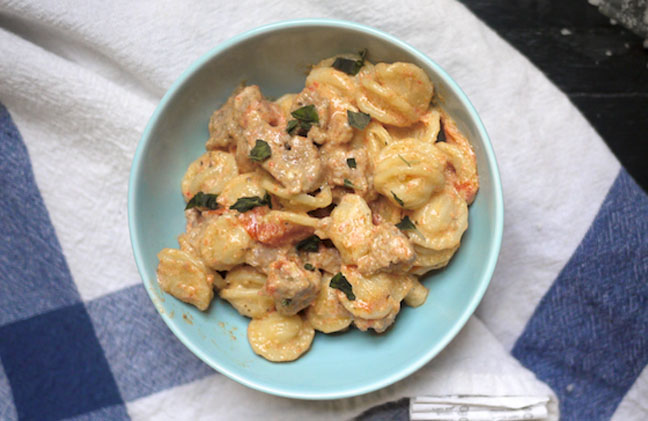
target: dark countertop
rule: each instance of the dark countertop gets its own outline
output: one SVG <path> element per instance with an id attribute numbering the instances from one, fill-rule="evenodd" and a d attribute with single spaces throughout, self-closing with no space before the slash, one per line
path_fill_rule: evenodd
<path id="1" fill-rule="evenodd" d="M 585 0 L 459 0 L 468 8 L 522 53 L 540 69 L 567 95 L 597 131 L 627 170 L 644 190 L 648 191 L 648 51 L 644 48 L 642 39 L 620 25 L 615 25 Z"/>

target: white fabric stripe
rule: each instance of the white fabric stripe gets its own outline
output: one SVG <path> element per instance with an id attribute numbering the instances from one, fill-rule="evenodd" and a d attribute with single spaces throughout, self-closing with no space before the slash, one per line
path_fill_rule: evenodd
<path id="1" fill-rule="evenodd" d="M 35 176 L 82 299 L 88 300 L 122 288 L 140 282 L 132 255 L 128 233 L 126 207 L 128 174 L 133 153 L 143 127 L 152 112 L 154 104 L 143 100 L 105 79 L 0 29 L 0 100 L 9 110 L 28 148 Z"/>
<path id="2" fill-rule="evenodd" d="M 648 416 L 648 366 L 646 366 L 631 388 L 620 403 L 611 420 L 614 421 L 645 421 Z"/>
<path id="3" fill-rule="evenodd" d="M 134 421 L 151 419 L 162 420 L 190 419 L 205 420 L 234 419 L 256 419 L 313 420 L 348 419 L 359 414 L 369 408 L 384 402 L 393 401 L 405 396 L 430 395 L 523 395 L 546 396 L 552 399 L 548 406 L 550 420 L 558 420 L 556 400 L 549 388 L 536 380 L 533 374 L 525 369 L 509 355 L 478 319 L 473 317 L 450 345 L 429 364 L 408 378 L 380 391 L 354 398 L 330 401 L 303 401 L 276 397 L 249 389 L 223 376 L 213 376 L 127 403 L 128 412 Z"/>
<path id="4" fill-rule="evenodd" d="M 137 75 L 131 74 L 115 56 L 95 46 L 87 45 L 84 39 L 76 34 L 67 27 L 49 26 L 38 21 L 33 15 L 21 13 L 12 17 L 9 11 L 8 15 L 0 15 L 0 26 L 9 32 L 15 33 L 22 38 L 33 43 L 54 54 L 64 58 L 71 62 L 79 64 L 87 70 L 113 82 L 133 94 L 156 103 L 165 91 L 160 87 L 152 87 L 149 81 L 145 79 L 138 79 Z M 30 7 L 26 3 L 23 7 Z"/>

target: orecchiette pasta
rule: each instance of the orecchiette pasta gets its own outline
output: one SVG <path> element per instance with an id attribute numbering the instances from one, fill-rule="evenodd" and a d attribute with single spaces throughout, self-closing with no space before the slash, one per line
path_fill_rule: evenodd
<path id="1" fill-rule="evenodd" d="M 272 220 L 277 221 L 274 223 L 290 223 L 301 226 L 308 227 L 315 229 L 320 227 L 321 223 L 319 219 L 312 217 L 305 213 L 298 212 L 294 212 L 282 211 L 276 210 L 278 211 L 271 211 L 266 215 L 265 220 Z"/>
<path id="2" fill-rule="evenodd" d="M 329 66 L 315 66 L 309 74 L 305 82 L 306 87 L 315 87 L 316 89 L 323 85 L 325 90 L 329 91 L 329 96 L 339 101 L 346 99 L 347 102 L 351 102 L 357 88 L 356 82 L 354 78 L 342 72 L 337 71 Z"/>
<path id="3" fill-rule="evenodd" d="M 332 200 L 331 189 L 326 183 L 316 195 L 311 195 L 304 193 L 294 194 L 274 180 L 268 173 L 261 175 L 260 181 L 260 185 L 267 191 L 278 198 L 283 207 L 292 211 L 303 211 L 303 212 L 325 207 L 331 204 Z"/>
<path id="4" fill-rule="evenodd" d="M 234 177 L 227 182 L 218 198 L 218 203 L 223 207 L 227 208 L 234 204 L 239 199 L 243 197 L 264 197 L 265 191 L 261 186 L 261 177 L 256 173 L 245 173 Z"/>
<path id="5" fill-rule="evenodd" d="M 200 226 L 199 228 L 190 228 L 185 233 L 178 235 L 178 241 L 180 249 L 190 254 L 195 256 L 199 256 L 199 243 L 198 243 L 201 230 Z"/>
<path id="6" fill-rule="evenodd" d="M 400 305 L 400 301 L 407 295 L 412 286 L 412 278 L 406 275 L 396 274 L 379 273 L 369 277 L 362 275 L 357 269 L 352 266 L 342 266 L 342 273 L 352 287 L 355 297 L 352 301 L 342 291 L 337 291 L 338 298 L 347 311 L 349 311 L 353 316 L 364 319 L 381 319 L 387 316 L 395 307 Z"/>
<path id="7" fill-rule="evenodd" d="M 356 99 L 361 110 L 383 123 L 401 127 L 408 126 L 417 122 L 428 109 L 433 92 L 433 86 L 426 74 L 422 69 L 410 63 L 399 63 L 390 64 L 380 63 L 374 66 L 370 65 L 365 65 L 358 75 L 360 86 Z"/>
<path id="8" fill-rule="evenodd" d="M 349 264 L 357 262 L 358 259 L 369 252 L 372 237 L 373 227 L 371 210 L 366 203 L 359 195 L 347 194 L 341 201 L 331 214 L 331 221 L 328 231 L 329 236 L 335 246 L 339 251 L 344 262 Z"/>
<path id="9" fill-rule="evenodd" d="M 423 304 L 426 300 L 429 292 L 428 289 L 417 280 L 413 280 L 413 285 L 411 289 L 407 294 L 404 299 L 406 304 L 412 307 L 417 307 Z"/>
<path id="10" fill-rule="evenodd" d="M 327 274 L 322 277 L 320 292 L 314 302 L 307 308 L 306 315 L 307 319 L 316 330 L 326 333 L 330 333 L 340 331 L 345 329 L 350 325 L 353 320 L 352 316 L 344 307 L 340 302 L 337 297 L 336 289 L 331 288 L 329 285 L 333 275 Z"/>
<path id="11" fill-rule="evenodd" d="M 444 156 L 433 144 L 425 143 L 412 139 L 406 139 L 391 144 L 383 149 L 378 157 L 375 169 L 374 184 L 376 189 L 395 204 L 407 209 L 417 209 L 427 202 L 433 193 L 442 189 L 446 180 L 443 173 Z"/>
<path id="12" fill-rule="evenodd" d="M 297 315 L 287 316 L 282 315 L 277 312 L 271 312 L 262 318 L 254 319 L 249 323 L 247 335 L 248 335 L 248 340 L 254 352 L 271 361 L 278 362 L 291 361 L 296 359 L 309 349 L 314 337 L 314 330 L 310 325 L 308 321 L 303 320 L 301 316 Z"/>
<path id="13" fill-rule="evenodd" d="M 252 244 L 252 240 L 248 233 L 237 221 L 235 216 L 228 214 L 224 214 L 215 217 L 206 222 L 206 226 L 203 229 L 199 240 L 201 257 L 207 266 L 215 270 L 228 270 L 239 264 L 244 263 L 246 253 Z"/>
<path id="14" fill-rule="evenodd" d="M 444 109 L 431 103 L 435 88 L 423 69 L 411 63 L 369 63 L 364 53 L 331 57 L 313 66 L 301 92 L 282 96 L 274 102 L 263 97 L 258 86 L 240 86 L 210 120 L 206 152 L 189 166 L 180 186 L 186 203 L 186 232 L 178 237 L 179 249 L 163 249 L 159 254 L 158 281 L 163 291 L 206 311 L 215 293 L 250 320 L 247 339 L 255 353 L 271 361 L 292 361 L 309 350 L 315 330 L 325 333 L 340 332 L 352 326 L 362 331 L 384 332 L 394 323 L 403 302 L 415 308 L 424 304 L 429 291 L 415 276 L 447 265 L 457 250 L 468 224 L 468 205 L 474 200 L 479 184 L 473 148 Z"/>
<path id="15" fill-rule="evenodd" d="M 457 191 L 468 204 L 472 203 L 479 187 L 476 160 L 475 154 L 472 147 L 466 138 L 458 129 L 453 119 L 448 116 L 445 112 L 441 112 L 441 119 L 443 125 L 443 129 L 448 141 L 438 144 L 442 151 L 448 155 L 450 164 L 447 168 L 448 177 Z"/>
<path id="16" fill-rule="evenodd" d="M 364 331 L 370 328 L 379 333 L 385 331 L 394 321 L 396 316 L 400 310 L 400 303 L 407 296 L 413 285 L 413 278 L 407 275 L 377 274 L 367 278 L 363 277 L 361 273 L 349 267 L 343 267 L 343 272 L 349 282 L 353 286 L 353 290 L 356 295 L 355 300 L 350 300 L 343 294 L 338 291 L 338 298 L 342 304 L 354 317 L 355 326 Z"/>
<path id="17" fill-rule="evenodd" d="M 171 294 L 181 300 L 194 305 L 201 310 L 206 310 L 213 297 L 213 284 L 215 278 L 220 278 L 220 275 L 211 271 L 198 259 L 186 252 L 181 250 L 171 249 L 165 248 L 158 255 L 159 263 L 157 271 L 157 275 L 160 286 L 166 292 Z"/>
<path id="18" fill-rule="evenodd" d="M 431 270 L 438 269 L 446 266 L 459 247 L 459 243 L 456 246 L 441 250 L 436 250 L 423 247 L 417 245 L 413 246 L 416 253 L 416 258 L 412 267 L 409 272 L 413 274 L 421 275 Z"/>
<path id="19" fill-rule="evenodd" d="M 370 161 L 375 169 L 381 150 L 392 143 L 393 141 L 392 137 L 384 126 L 378 122 L 373 121 L 364 129 L 363 143 Z"/>
<path id="20" fill-rule="evenodd" d="M 413 138 L 424 142 L 433 143 L 436 141 L 440 128 L 440 119 L 441 115 L 439 111 L 433 108 L 426 112 L 417 123 L 407 127 L 401 127 L 391 126 L 387 129 L 390 136 L 395 140 L 399 140 L 407 138 Z"/>
<path id="21" fill-rule="evenodd" d="M 408 231 L 409 239 L 416 245 L 435 250 L 449 249 L 458 245 L 462 236 L 468 225 L 468 211 L 466 202 L 457 194 L 453 187 L 449 187 L 434 196 L 423 206 L 412 213 L 412 220 L 418 229 Z"/>
<path id="22" fill-rule="evenodd" d="M 241 315 L 252 318 L 260 318 L 275 309 L 274 304 L 274 300 L 270 297 L 262 293 L 266 279 L 266 276 L 250 266 L 243 265 L 230 270 L 227 274 L 224 280 L 224 284 L 219 292 L 219 296 L 229 302 Z"/>
<path id="23" fill-rule="evenodd" d="M 229 153 L 221 151 L 208 151 L 197 160 L 190 165 L 182 181 L 182 192 L 185 200 L 189 200 L 198 192 L 217 194 L 221 193 L 227 182 L 236 176 L 238 169 L 233 155 Z"/>

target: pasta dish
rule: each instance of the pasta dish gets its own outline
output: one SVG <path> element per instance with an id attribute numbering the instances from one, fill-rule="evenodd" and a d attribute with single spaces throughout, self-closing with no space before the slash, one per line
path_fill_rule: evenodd
<path id="1" fill-rule="evenodd" d="M 424 303 L 429 292 L 417 277 L 431 270 L 446 266 L 457 250 L 468 223 L 468 206 L 474 199 L 479 186 L 475 156 L 472 147 L 443 108 L 427 74 L 412 63 L 369 63 L 364 52 L 327 58 L 311 68 L 302 91 L 272 100 L 263 96 L 258 86 L 240 86 L 210 118 L 206 152 L 189 166 L 180 184 L 185 201 L 186 231 L 178 236 L 179 249 L 166 248 L 159 252 L 158 283 L 165 292 L 204 311 L 217 294 L 250 320 L 247 334 L 252 351 L 271 361 L 294 361 L 310 348 L 316 330 L 325 333 L 340 332 L 352 326 L 362 331 L 384 332 L 394 321 L 403 303 L 416 308 Z"/>

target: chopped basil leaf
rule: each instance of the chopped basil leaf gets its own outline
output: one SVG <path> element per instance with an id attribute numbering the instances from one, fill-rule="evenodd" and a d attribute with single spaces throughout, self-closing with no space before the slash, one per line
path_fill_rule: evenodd
<path id="1" fill-rule="evenodd" d="M 401 230 L 407 230 L 411 229 L 416 230 L 416 226 L 415 225 L 410 219 L 407 215 L 395 226 Z"/>
<path id="2" fill-rule="evenodd" d="M 293 299 L 285 298 L 281 300 L 281 305 L 284 307 L 286 307 L 290 305 Z"/>
<path id="3" fill-rule="evenodd" d="M 348 59 L 340 57 L 336 58 L 332 66 L 334 69 L 341 71 L 350 75 L 356 75 L 362 67 L 364 65 L 364 61 L 367 54 L 367 49 L 364 49 L 359 52 L 360 59 L 356 60 Z"/>
<path id="4" fill-rule="evenodd" d="M 329 284 L 329 287 L 337 289 L 343 292 L 346 296 L 348 300 L 352 301 L 356 298 L 352 290 L 352 286 L 344 276 L 342 273 L 338 272 L 331 280 Z"/>
<path id="5" fill-rule="evenodd" d="M 290 135 L 295 134 L 295 129 L 299 128 L 296 134 L 302 136 L 306 136 L 313 124 L 319 124 L 319 119 L 317 111 L 314 105 L 310 104 L 297 109 L 290 114 L 297 120 L 290 120 L 287 125 L 287 131 Z"/>
<path id="6" fill-rule="evenodd" d="M 321 240 L 317 235 L 312 235 L 300 241 L 296 245 L 296 249 L 299 251 L 313 252 L 317 252 L 319 249 L 319 245 Z"/>
<path id="7" fill-rule="evenodd" d="M 404 202 L 392 191 L 391 192 L 392 194 L 394 199 L 400 206 L 404 206 Z"/>
<path id="8" fill-rule="evenodd" d="M 301 122 L 309 123 L 314 124 L 319 124 L 319 119 L 317 111 L 314 105 L 310 104 L 297 109 L 290 113 L 293 117 Z"/>
<path id="9" fill-rule="evenodd" d="M 446 137 L 442 122 L 440 119 L 440 129 L 435 143 L 438 142 L 446 142 Z"/>
<path id="10" fill-rule="evenodd" d="M 315 271 L 316 268 L 311 264 L 310 263 L 306 263 L 304 266 L 305 269 L 309 271 Z"/>
<path id="11" fill-rule="evenodd" d="M 217 200 L 218 194 L 213 194 L 198 192 L 192 198 L 186 205 L 185 210 L 190 209 L 196 207 L 202 207 L 207 208 L 211 210 L 216 210 L 219 206 Z"/>
<path id="12" fill-rule="evenodd" d="M 347 179 L 344 179 L 344 186 L 348 188 L 355 188 L 355 187 L 351 181 Z"/>
<path id="13" fill-rule="evenodd" d="M 258 138 L 255 145 L 250 152 L 249 157 L 252 161 L 261 162 L 267 159 L 271 156 L 271 149 L 268 143 Z"/>
<path id="14" fill-rule="evenodd" d="M 287 133 L 292 134 L 293 134 L 292 132 L 296 129 L 299 124 L 299 122 L 296 119 L 288 121 L 286 128 Z"/>
<path id="15" fill-rule="evenodd" d="M 408 162 L 407 161 L 401 154 L 398 154 L 398 156 L 401 160 L 402 161 L 409 167 L 410 167 L 413 165 Z"/>
<path id="16" fill-rule="evenodd" d="M 347 74 L 352 75 L 356 75 L 359 71 L 361 67 L 357 60 L 353 60 L 340 57 L 337 57 L 332 66 L 332 67 Z"/>
<path id="17" fill-rule="evenodd" d="M 230 208 L 231 209 L 236 210 L 242 213 L 246 212 L 256 207 L 264 206 L 268 205 L 271 209 L 271 203 L 270 196 L 267 191 L 263 199 L 257 196 L 247 197 L 242 197 L 237 200 Z"/>
<path id="18" fill-rule="evenodd" d="M 371 119 L 371 115 L 361 112 L 354 112 L 350 110 L 347 110 L 347 116 L 349 125 L 353 127 L 361 130 L 365 128 L 369 123 Z"/>
<path id="19" fill-rule="evenodd" d="M 357 166 L 355 158 L 349 158 L 346 160 L 348 167 L 355 169 Z"/>

